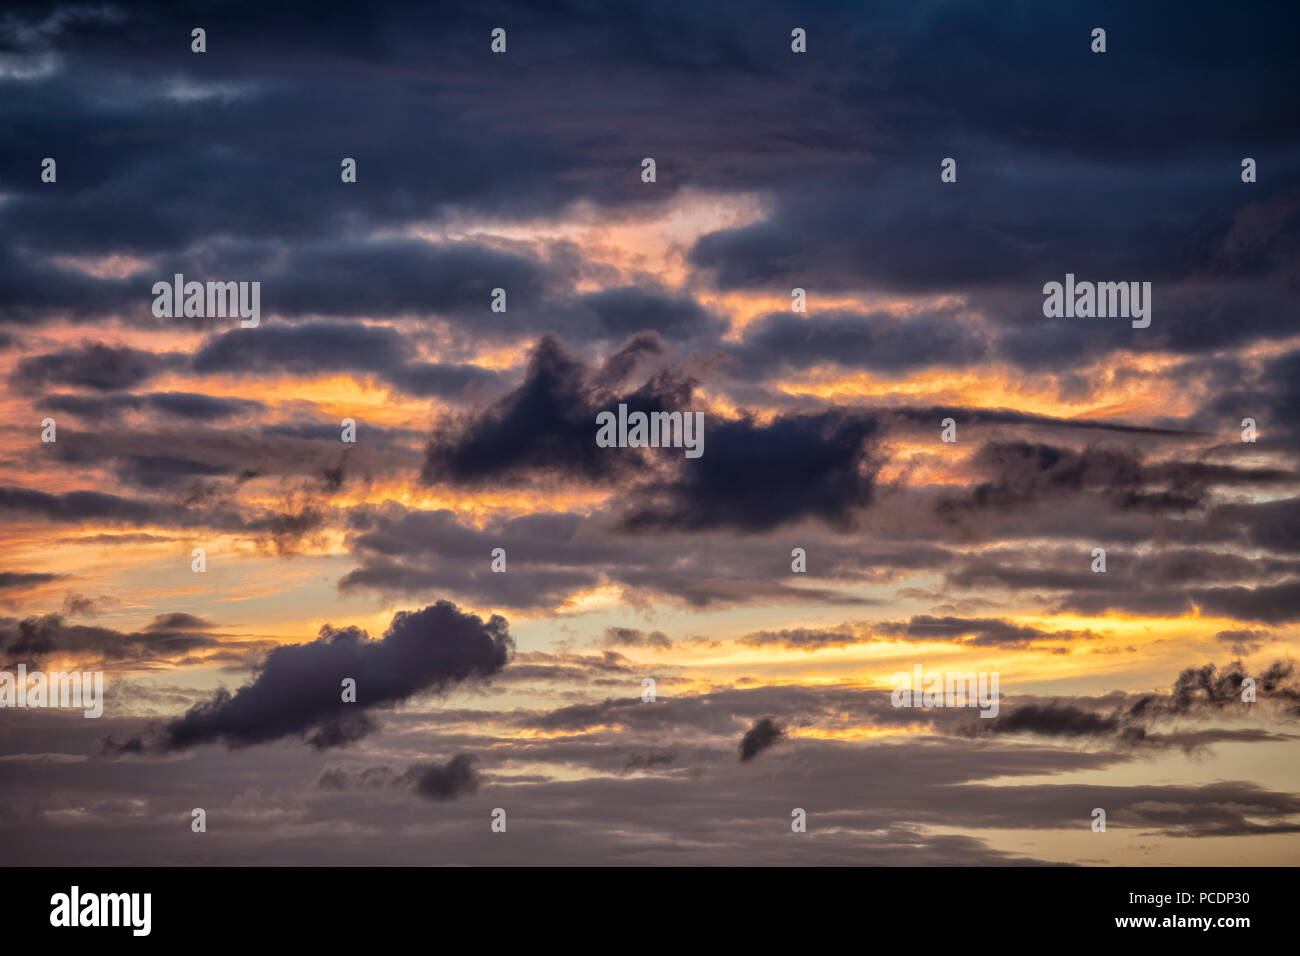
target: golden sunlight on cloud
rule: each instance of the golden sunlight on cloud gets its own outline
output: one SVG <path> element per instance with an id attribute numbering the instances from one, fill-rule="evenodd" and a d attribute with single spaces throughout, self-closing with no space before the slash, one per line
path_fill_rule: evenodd
<path id="1" fill-rule="evenodd" d="M 1025 414 L 1065 418 L 1120 418 L 1146 414 L 1173 416 L 1195 412 L 1196 402 L 1183 387 L 1172 383 L 1161 386 L 1158 372 L 1174 364 L 1174 360 L 1151 357 L 1133 361 L 1134 376 L 1117 377 L 1114 364 L 1071 370 L 1089 381 L 1113 380 L 1105 391 L 1105 401 L 1099 402 L 1090 391 L 1076 395 L 1063 392 L 1054 376 L 1028 378 L 1020 371 L 1005 365 L 960 370 L 924 369 L 903 378 L 858 371 L 850 372 L 836 366 L 820 366 L 775 383 L 777 390 L 792 396 L 809 396 L 841 403 L 868 400 L 881 405 L 957 405 L 985 409 L 1012 409 Z"/>
<path id="2" fill-rule="evenodd" d="M 714 193 L 684 188 L 672 200 L 645 210 L 613 210 L 579 201 L 558 217 L 526 221 L 483 218 L 454 218 L 442 223 L 411 228 L 404 233 L 433 242 L 464 240 L 489 243 L 494 239 L 535 244 L 564 241 L 578 244 L 590 271 L 597 272 L 603 267 L 621 274 L 620 282 L 636 274 L 650 274 L 669 287 L 682 287 L 690 274 L 685 257 L 698 238 L 716 230 L 740 228 L 766 216 L 766 202 L 758 194 Z M 578 292 L 595 291 L 611 283 L 586 279 L 578 284 Z"/>
<path id="3" fill-rule="evenodd" d="M 916 732 L 914 728 L 893 726 L 889 727 L 862 726 L 834 729 L 813 727 L 793 728 L 786 731 L 788 737 L 823 740 L 858 741 L 889 737 L 910 736 Z"/>

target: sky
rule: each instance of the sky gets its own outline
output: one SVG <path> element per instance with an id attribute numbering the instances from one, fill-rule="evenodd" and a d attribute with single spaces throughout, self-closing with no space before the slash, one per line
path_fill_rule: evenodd
<path id="1" fill-rule="evenodd" d="M 9 865 L 1272 865 L 1300 863 L 1300 133 L 1294 4 L 668 2 L 645 4 L 32 3 L 0 15 L 0 671 L 103 673 L 103 716 L 68 707 L 0 708 L 0 862 Z M 628 410 L 702 415 L 703 449 L 599 445 L 597 415 Z M 157 309 L 155 284 L 258 282 L 259 320 Z M 1048 283 L 1137 283 L 1147 320 L 1047 314 Z M 997 679 L 991 707 L 902 697 L 917 670 Z"/>

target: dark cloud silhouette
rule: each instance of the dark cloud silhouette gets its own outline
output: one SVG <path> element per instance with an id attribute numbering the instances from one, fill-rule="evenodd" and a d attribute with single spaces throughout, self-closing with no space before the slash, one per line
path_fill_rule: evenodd
<path id="1" fill-rule="evenodd" d="M 107 753 L 178 750 L 220 740 L 235 749 L 315 730 L 307 739 L 314 748 L 322 749 L 353 741 L 374 729 L 365 709 L 401 702 L 420 692 L 444 692 L 461 683 L 490 676 L 504 668 L 514 648 L 504 617 L 493 616 L 487 623 L 443 600 L 420 611 L 397 613 L 381 640 L 370 640 L 361 629 L 323 627 L 319 639 L 307 644 L 278 646 L 268 654 L 255 679 L 232 694 L 223 689 L 182 716 L 146 734 L 119 743 L 110 738 L 104 742 Z M 342 682 L 349 677 L 356 682 L 356 702 L 342 702 Z"/>
<path id="2" fill-rule="evenodd" d="M 179 353 L 161 354 L 124 346 L 112 346 L 101 343 L 86 343 L 81 346 L 44 354 L 25 357 L 18 362 L 13 375 L 14 382 L 24 388 L 41 388 L 49 385 L 70 386 L 105 392 L 131 388 L 167 370 L 182 367 L 186 358 Z"/>
<path id="3" fill-rule="evenodd" d="M 1046 642 L 1053 643 L 1098 640 L 1103 636 L 1090 630 L 1065 630 L 1051 631 L 1031 626 L 1019 625 L 1000 619 L 971 619 L 948 616 L 916 615 L 907 622 L 880 622 L 873 627 L 881 635 L 906 638 L 910 640 L 960 643 L 974 647 L 1030 648 Z"/>
<path id="4" fill-rule="evenodd" d="M 207 630 L 217 626 L 202 618 L 183 612 L 174 612 L 157 615 L 151 623 L 144 630 L 154 632 L 158 631 L 187 630 Z"/>
<path id="5" fill-rule="evenodd" d="M 590 369 L 549 336 L 540 340 L 532 353 L 524 383 L 487 410 L 440 429 L 429 445 L 422 478 L 428 483 L 519 482 L 565 477 L 600 483 L 620 479 L 641 483 L 648 505 L 630 508 L 623 526 L 634 532 L 666 527 L 693 529 L 726 526 L 754 532 L 812 515 L 837 525 L 851 525 L 854 511 L 870 504 L 877 461 L 872 440 L 880 428 L 874 417 L 840 409 L 809 415 L 789 414 L 768 423 L 705 413 L 703 456 L 689 461 L 648 454 L 659 449 L 601 448 L 595 442 L 597 414 L 626 403 L 629 412 L 690 411 L 693 382 L 670 368 L 658 371 L 635 391 L 618 393 L 601 383 L 626 372 L 628 356 L 657 350 L 647 338 L 634 339 L 599 370 Z"/>
<path id="6" fill-rule="evenodd" d="M 321 751 L 349 745 L 368 735 L 377 728 L 377 724 L 363 712 L 323 720 L 306 738 L 306 743 L 315 750 Z"/>
<path id="7" fill-rule="evenodd" d="M 625 286 L 606 289 L 580 297 L 579 304 L 593 312 L 599 324 L 599 330 L 605 337 L 622 340 L 639 332 L 652 332 L 665 339 L 674 341 L 702 337 L 715 337 L 725 331 L 725 322 L 711 313 L 690 296 L 634 286 Z"/>
<path id="8" fill-rule="evenodd" d="M 833 364 L 849 368 L 866 368 L 885 373 L 902 373 L 930 366 L 958 367 L 985 357 L 988 348 L 981 336 L 979 323 L 969 317 L 947 314 L 901 317 L 882 312 L 866 314 L 834 310 L 812 314 L 796 314 L 788 311 L 769 314 L 745 326 L 742 344 L 728 351 L 739 361 L 726 369 L 732 374 L 744 377 L 765 377 L 777 372 Z"/>
<path id="9" fill-rule="evenodd" d="M 835 410 L 809 415 L 789 414 L 764 425 L 750 418 L 730 420 L 717 416 L 706 416 L 704 454 L 681 468 L 675 480 L 649 488 L 651 504 L 629 510 L 624 527 L 637 531 L 672 528 L 699 529 L 724 526 L 750 531 L 763 531 L 810 516 L 845 529 L 853 527 L 857 511 L 872 503 L 875 476 L 881 462 L 873 441 L 879 427 L 875 418 L 847 411 Z"/>
<path id="10" fill-rule="evenodd" d="M 87 662 L 108 662 L 120 664 L 141 664 L 157 662 L 177 663 L 197 652 L 225 652 L 258 655 L 270 645 L 260 641 L 240 642 L 211 632 L 213 625 L 187 614 L 161 614 L 140 631 L 122 631 L 106 627 L 67 623 L 61 615 L 53 614 L 0 623 L 0 654 L 15 661 L 40 662 L 50 655 L 70 655 Z"/>
<path id="11" fill-rule="evenodd" d="M 148 407 L 179 418 L 204 421 L 228 418 L 243 414 L 262 412 L 265 408 L 264 403 L 254 400 L 212 396 L 194 393 L 168 392 L 142 396 Z"/>
<path id="12" fill-rule="evenodd" d="M 751 760 L 760 753 L 770 748 L 786 734 L 771 718 L 764 717 L 756 722 L 743 736 L 739 744 L 740 761 L 745 762 Z"/>
<path id="13" fill-rule="evenodd" d="M 644 467 L 649 457 L 644 449 L 603 449 L 595 443 L 597 413 L 626 402 L 629 412 L 686 411 L 692 396 L 692 382 L 669 372 L 658 374 L 636 391 L 620 394 L 601 384 L 601 374 L 567 352 L 556 338 L 544 335 L 532 350 L 523 383 L 489 408 L 438 430 L 428 447 L 422 479 L 429 483 L 446 481 L 458 484 L 537 480 L 563 475 L 601 483 Z M 646 338 L 628 343 L 632 351 L 640 355 L 648 349 Z M 610 359 L 610 365 L 623 369 L 621 352 Z"/>
<path id="14" fill-rule="evenodd" d="M 474 756 L 467 754 L 458 754 L 443 764 L 417 764 L 408 769 L 403 778 L 410 781 L 416 793 L 425 798 L 441 801 L 450 800 L 462 795 L 476 792 L 480 784 L 480 777 L 475 767 Z"/>
<path id="15" fill-rule="evenodd" d="M 1018 703 L 994 719 L 973 719 L 953 729 L 970 736 L 1027 733 L 1050 737 L 1110 739 L 1118 747 L 1180 747 L 1190 752 L 1215 742 L 1269 738 L 1283 739 L 1257 729 L 1243 732 L 1228 730 L 1164 733 L 1158 730 L 1172 717 L 1207 719 L 1227 711 L 1247 716 L 1253 706 L 1290 720 L 1300 719 L 1300 686 L 1292 662 L 1276 661 L 1263 670 L 1248 672 L 1239 661 L 1222 669 L 1212 664 L 1183 669 L 1168 692 L 1116 699 L 1103 698 L 1086 704 L 1059 700 L 1040 703 Z M 1244 682 L 1249 676 L 1256 681 L 1256 702 L 1243 701 Z"/>
<path id="16" fill-rule="evenodd" d="M 612 626 L 605 629 L 604 642 L 606 646 L 643 647 L 667 650 L 673 648 L 673 641 L 660 630 L 646 631 L 634 628 Z"/>
<path id="17" fill-rule="evenodd" d="M 1274 639 L 1274 635 L 1267 631 L 1252 629 L 1231 629 L 1219 631 L 1215 635 L 1215 640 L 1230 646 L 1234 653 L 1244 657 L 1254 653 L 1262 646 Z"/>
<path id="18" fill-rule="evenodd" d="M 1107 736 L 1115 734 L 1120 725 L 1119 718 L 1112 716 L 1103 716 L 1080 707 L 1068 704 L 1022 705 L 993 719 L 987 726 L 990 733 L 1035 733 L 1048 736 L 1071 737 Z"/>
<path id="19" fill-rule="evenodd" d="M 1242 699 L 1245 678 L 1255 678 L 1259 699 L 1282 704 L 1293 716 L 1300 717 L 1300 683 L 1293 662 L 1278 660 L 1261 671 L 1247 671 L 1239 661 L 1221 669 L 1212 663 L 1196 668 L 1187 668 L 1179 674 L 1167 698 L 1142 697 L 1131 709 L 1133 716 L 1145 716 L 1162 709 L 1174 714 L 1188 714 L 1249 706 Z"/>
<path id="20" fill-rule="evenodd" d="M 64 576 L 59 574 L 39 572 L 18 572 L 6 571 L 0 573 L 0 590 L 5 590 L 26 588 L 55 581 Z"/>

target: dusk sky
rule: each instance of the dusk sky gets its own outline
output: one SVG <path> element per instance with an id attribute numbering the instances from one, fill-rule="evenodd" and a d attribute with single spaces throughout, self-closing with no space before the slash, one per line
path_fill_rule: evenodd
<path id="1" fill-rule="evenodd" d="M 0 864 L 1235 865 L 1300 863 L 1300 75 L 1295 2 L 1163 6 L 1122 3 L 487 3 L 22 4 L 0 13 L 0 671 L 103 672 L 103 716 L 71 708 L 0 708 Z M 702 413 L 702 449 L 598 445 L 597 415 L 628 411 Z M 997 715 L 970 706 L 897 707 L 896 686 L 923 672 L 997 675 Z M 158 308 L 156 283 L 259 283 L 259 320 Z M 1046 285 L 1134 282 L 1131 317 L 1049 316 Z"/>

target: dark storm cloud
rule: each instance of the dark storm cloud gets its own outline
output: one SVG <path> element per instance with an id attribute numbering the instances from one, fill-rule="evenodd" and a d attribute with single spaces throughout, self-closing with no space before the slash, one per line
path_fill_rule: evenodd
<path id="1" fill-rule="evenodd" d="M 743 736 L 739 745 L 739 755 L 742 762 L 751 760 L 760 753 L 770 748 L 786 734 L 772 719 L 765 717 L 754 724 Z"/>
<path id="2" fill-rule="evenodd" d="M 638 467 L 647 459 L 644 449 L 605 449 L 596 444 L 596 414 L 626 402 L 629 411 L 656 412 L 688 409 L 694 383 L 666 372 L 656 375 L 636 391 L 621 394 L 599 384 L 601 371 L 590 369 L 551 336 L 543 336 L 532 351 L 523 383 L 490 407 L 438 431 L 429 444 L 423 478 L 428 483 L 447 481 L 458 484 L 511 482 L 557 474 L 593 481 L 606 481 Z M 643 340 L 634 340 L 629 347 L 644 352 Z"/>
<path id="3" fill-rule="evenodd" d="M 165 371 L 179 369 L 185 362 L 184 356 L 178 353 L 161 354 L 123 346 L 112 346 L 101 343 L 86 343 L 79 347 L 23 358 L 18 362 L 13 375 L 13 382 L 23 388 L 40 388 L 50 385 L 80 387 L 100 392 L 108 392 L 131 388 Z"/>
<path id="4" fill-rule="evenodd" d="M 333 10 L 326 24 L 315 7 L 270 18 L 240 4 L 202 13 L 211 35 L 239 54 L 237 64 L 212 54 L 197 63 L 185 41 L 195 15 L 175 7 L 133 5 L 112 26 L 63 34 L 54 41 L 63 54 L 52 76 L 23 83 L 27 97 L 6 99 L 2 119 L 23 141 L 40 131 L 42 147 L 60 159 L 59 189 L 18 188 L 5 207 L 6 233 L 26 245 L 70 251 L 128 250 L 148 254 L 192 247 L 211 234 L 302 239 L 353 234 L 431 217 L 449 209 L 530 217 L 550 213 L 579 198 L 632 205 L 647 201 L 646 191 L 635 189 L 634 136 L 622 127 L 630 120 L 626 101 L 590 102 L 582 114 L 597 134 L 556 135 L 544 117 L 563 114 L 578 99 L 590 99 L 592 70 L 626 71 L 633 85 L 668 65 L 679 74 L 677 95 L 698 94 L 693 47 L 713 60 L 704 37 L 655 18 L 557 13 L 540 21 L 525 7 L 505 14 L 531 23 L 532 42 L 515 44 L 507 62 L 486 59 L 482 19 L 467 11 L 434 11 L 412 4 L 390 9 L 387 24 L 359 11 Z M 225 132 L 221 149 L 174 135 L 178 125 L 218 109 Z M 350 129 L 360 172 L 357 185 L 340 184 L 338 128 Z M 109 111 L 120 134 L 110 150 L 85 137 Z M 26 181 L 8 172 L 31 163 L 27 152 L 13 148 L 0 151 L 6 181 Z M 430 121 L 412 126 L 405 111 L 374 108 L 375 102 L 414 103 Z M 631 115 L 671 130 L 658 103 L 634 107 Z M 438 33 L 443 53 L 432 62 L 420 37 Z M 686 10 L 687 19 L 706 29 L 713 17 Z M 114 90 L 115 97 L 86 97 L 87 86 Z M 626 182 L 605 172 L 619 163 L 628 166 Z M 403 272 L 393 284 L 398 297 L 410 272 Z M 734 48 L 717 65 L 735 64 Z"/>
<path id="5" fill-rule="evenodd" d="M 993 719 L 988 726 L 989 733 L 1015 733 L 1022 732 L 1061 737 L 1079 737 L 1110 736 L 1115 734 L 1120 725 L 1119 719 L 1113 716 L 1103 716 L 1080 707 L 1068 704 L 1047 704 L 1043 705 L 1023 705 Z"/>
<path id="6" fill-rule="evenodd" d="M 0 168 L 15 185 L 3 211 L 5 233 L 20 250 L 186 252 L 197 267 L 221 254 L 214 240 L 264 244 L 243 260 L 283 274 L 286 309 L 354 309 L 363 283 L 345 281 L 373 266 L 384 279 L 375 294 L 400 309 L 478 301 L 479 289 L 440 285 L 437 264 L 425 269 L 413 239 L 358 239 L 449 212 L 527 218 L 553 213 L 578 199 L 632 208 L 668 198 L 682 186 L 769 193 L 774 199 L 771 219 L 704 237 L 692 256 L 728 284 L 764 282 L 824 289 L 865 282 L 966 286 L 1026 277 L 1040 284 L 1072 261 L 1100 269 L 1114 263 L 1154 278 L 1203 274 L 1208 264 L 1243 275 L 1269 274 L 1294 246 L 1294 221 L 1276 211 L 1296 137 L 1284 102 L 1256 91 L 1290 87 L 1297 70 L 1282 43 L 1285 4 L 1264 4 L 1247 25 L 1209 10 L 1171 27 L 1140 11 L 1112 12 L 1109 30 L 1124 41 L 1103 58 L 1089 54 L 1078 8 L 1036 9 L 1022 18 L 981 18 L 954 4 L 927 4 L 910 13 L 842 4 L 820 7 L 807 23 L 817 51 L 807 59 L 788 54 L 789 9 L 767 2 L 736 12 L 669 2 L 650 16 L 634 12 L 553 11 L 540 21 L 525 5 L 505 12 L 527 22 L 528 43 L 514 44 L 508 58 L 485 57 L 481 20 L 468 12 L 400 7 L 401 30 L 362 11 L 332 11 L 329 26 L 289 9 L 269 22 L 238 3 L 209 19 L 237 60 L 194 56 L 176 38 L 194 17 L 170 6 L 134 5 L 94 29 L 63 30 L 41 41 L 62 56 L 50 76 L 14 82 L 26 95 L 7 99 L 0 118 L 21 143 L 38 136 L 62 162 L 57 189 L 29 174 L 30 151 L 0 147 Z M 30 266 L 0 268 L 36 309 L 62 309 L 70 283 L 32 279 Z M 338 182 L 336 129 L 353 130 L 361 173 L 356 185 Z M 1270 172 L 1244 196 L 1234 163 L 1245 141 Z M 634 174 L 645 141 L 662 143 L 660 182 L 647 191 Z M 197 116 L 220 116 L 224 149 L 174 131 Z M 411 126 L 404 111 L 373 109 L 376 101 L 416 103 L 431 121 Z M 962 163 L 959 183 L 939 184 L 937 159 L 953 152 Z M 752 105 L 720 140 L 715 125 L 741 95 Z M 120 132 L 111 149 L 86 136 L 107 114 Z M 986 63 L 1010 50 L 1017 56 L 1014 76 L 990 76 Z M 1101 130 L 1083 107 L 1100 96 L 1112 105 Z M 640 323 L 634 307 L 610 319 L 606 333 Z M 431 63 L 419 36 L 439 35 L 441 56 Z M 15 21 L 15 37 L 41 19 L 36 11 Z M 687 307 L 672 315 L 655 314 L 676 332 Z M 84 96 L 86 87 L 114 90 L 107 99 Z M 279 249 L 269 237 L 314 248 Z M 506 271 L 498 259 L 475 276 Z M 608 79 L 593 96 L 592 76 Z"/>
<path id="7" fill-rule="evenodd" d="M 604 449 L 595 444 L 597 414 L 626 403 L 629 412 L 690 411 L 693 382 L 669 368 L 656 372 L 636 391 L 618 393 L 600 383 L 628 368 L 626 356 L 654 354 L 653 339 L 634 338 L 600 369 L 592 369 L 564 350 L 556 339 L 544 336 L 533 351 L 523 384 L 488 409 L 440 430 L 430 443 L 423 475 L 426 482 L 536 481 L 548 476 L 574 477 L 593 482 L 643 479 L 647 506 L 630 508 L 624 527 L 637 532 L 667 527 L 694 529 L 727 527 L 756 532 L 812 516 L 839 527 L 851 526 L 856 511 L 870 504 L 876 467 L 874 439 L 879 429 L 874 416 L 838 409 L 808 415 L 786 414 L 768 423 L 705 413 L 704 454 L 696 460 L 667 462 L 634 448 Z M 675 469 L 670 478 L 654 479 L 666 469 Z"/>
<path id="8" fill-rule="evenodd" d="M 459 753 L 444 764 L 417 764 L 409 768 L 403 778 L 411 782 L 414 790 L 419 796 L 438 801 L 450 800 L 462 795 L 476 793 L 480 783 L 480 777 L 475 768 L 473 755 Z"/>
<path id="9" fill-rule="evenodd" d="M 1025 298 L 1039 305 L 1042 282 L 1087 268 L 1156 280 L 1233 271 L 1240 274 L 1267 272 L 1295 246 L 1296 222 L 1286 217 L 1286 188 L 1295 183 L 1293 151 L 1298 136 L 1281 103 L 1248 92 L 1272 87 L 1278 74 L 1295 78 L 1297 67 L 1276 40 L 1219 11 L 1203 10 L 1171 31 L 1150 23 L 1153 13 L 1127 9 L 1106 27 L 1133 45 L 1090 56 L 1078 9 L 1041 7 L 1022 18 L 982 18 L 956 4 L 922 8 L 905 26 L 891 12 L 861 12 L 854 25 L 829 41 L 834 56 L 853 43 L 865 74 L 852 88 L 860 96 L 910 90 L 906 108 L 870 110 L 870 158 L 820 177 L 799 179 L 781 192 L 772 218 L 704 237 L 692 251 L 695 263 L 716 271 L 722 284 L 833 289 L 877 283 L 913 289 L 966 289 L 996 283 L 1023 284 Z M 1286 239 L 1261 244 L 1277 257 L 1273 264 L 1256 254 L 1234 257 L 1236 224 L 1270 201 Z M 1279 175 L 1265 190 L 1242 189 L 1238 165 L 1243 124 L 1254 128 L 1253 141 Z M 981 79 L 990 50 L 1014 50 L 1021 59 L 1012 75 Z M 1129 151 L 1152 98 L 1159 96 L 1162 132 Z M 1113 107 L 1103 129 L 1085 119 L 1085 104 L 1099 91 Z M 1290 15 L 1279 2 L 1258 10 L 1260 18 L 1285 32 Z M 1073 360 L 1078 351 L 1057 348 L 1023 352 L 1025 359 Z M 958 183 L 939 183 L 941 156 L 958 158 Z M 1254 100 L 1248 119 L 1232 115 L 1231 89 Z M 1183 74 L 1187 84 L 1176 97 L 1167 97 L 1166 69 Z M 1256 319 L 1279 331 L 1275 316 L 1255 310 L 1238 334 L 1250 334 Z M 1208 333 L 1188 320 L 1175 323 L 1190 340 Z M 1123 59 L 1124 77 L 1105 68 Z M 1208 68 L 1199 76 L 1193 61 Z"/>
<path id="10" fill-rule="evenodd" d="M 750 418 L 732 419 L 706 415 L 706 453 L 682 467 L 676 481 L 652 489 L 650 494 L 662 496 L 663 502 L 631 510 L 625 525 L 632 530 L 727 527 L 758 532 L 811 516 L 838 528 L 852 528 L 857 511 L 871 504 L 878 461 L 874 441 L 879 429 L 875 418 L 843 409 L 808 415 L 788 414 L 764 425 Z"/>
<path id="11" fill-rule="evenodd" d="M 349 743 L 374 729 L 364 709 L 400 702 L 420 692 L 446 692 L 457 684 L 490 676 L 506 666 L 514 647 L 505 619 L 494 615 L 487 623 L 444 600 L 417 612 L 398 611 L 382 639 L 375 641 L 356 628 L 337 629 L 325 626 L 316 642 L 278 646 L 268 654 L 255 679 L 232 694 L 224 688 L 174 721 L 121 743 L 108 739 L 104 744 L 108 753 L 180 750 L 220 740 L 232 749 L 267 742 L 300 733 L 317 749 Z M 348 677 L 356 682 L 356 702 L 343 703 L 341 687 Z"/>

